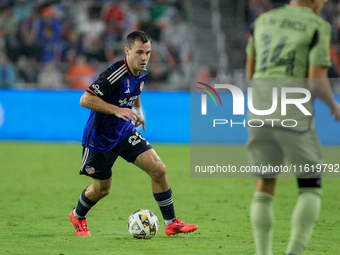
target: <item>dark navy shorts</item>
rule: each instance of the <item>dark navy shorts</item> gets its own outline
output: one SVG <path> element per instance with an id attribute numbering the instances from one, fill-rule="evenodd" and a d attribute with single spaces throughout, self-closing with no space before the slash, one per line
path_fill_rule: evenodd
<path id="1" fill-rule="evenodd" d="M 98 154 L 93 152 L 86 147 L 83 147 L 83 156 L 82 163 L 79 174 L 83 174 L 95 179 L 104 180 L 109 179 L 112 175 L 112 171 L 111 169 L 118 156 L 120 156 L 126 160 L 127 162 L 134 163 L 137 157 L 144 152 L 152 148 L 152 147 L 141 134 L 141 133 L 135 130 L 119 144 L 111 150 L 107 152 L 102 154 Z"/>

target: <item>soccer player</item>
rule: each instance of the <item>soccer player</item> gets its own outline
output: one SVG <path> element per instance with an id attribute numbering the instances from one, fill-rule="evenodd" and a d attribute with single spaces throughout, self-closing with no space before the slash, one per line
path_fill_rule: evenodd
<path id="1" fill-rule="evenodd" d="M 295 119 L 298 124 L 291 128 L 278 126 L 278 122 L 270 122 L 262 127 L 250 127 L 247 148 L 250 164 L 257 166 L 265 165 L 277 166 L 284 165 L 285 159 L 293 165 L 307 165 L 311 168 L 322 161 L 320 143 L 316 135 L 313 111 L 313 98 L 318 96 L 329 108 L 330 112 L 336 120 L 340 120 L 340 105 L 334 100 L 327 76 L 327 67 L 331 65 L 329 52 L 330 40 L 330 25 L 319 16 L 324 4 L 324 0 L 291 0 L 289 5 L 264 13 L 254 22 L 247 48 L 247 59 L 246 68 L 248 77 L 253 78 L 253 104 L 256 109 L 266 110 L 271 108 L 273 88 L 298 87 L 308 89 L 313 97 L 303 105 L 312 115 L 305 115 L 294 105 L 287 106 L 287 114 L 283 119 Z M 288 246 L 285 252 L 288 255 L 298 255 L 302 254 L 309 240 L 320 211 L 321 201 L 321 177 L 319 173 L 308 172 L 304 175 L 297 175 L 297 182 L 299 189 L 299 195 L 291 219 L 291 231 Z M 263 255 L 273 254 L 271 248 L 273 223 L 274 219 L 273 210 L 273 201 L 277 180 L 277 174 L 273 173 L 265 175 L 255 175 L 255 190 L 250 211 L 250 215 L 257 255 Z M 278 98 L 277 110 L 269 116 L 261 116 L 250 113 L 249 117 L 262 120 L 269 119 L 282 119 L 280 97 Z M 295 98 L 299 98 L 298 93 L 288 93 Z"/>
<path id="2" fill-rule="evenodd" d="M 180 233 L 187 233 L 196 230 L 197 226 L 188 224 L 176 219 L 172 196 L 172 191 L 167 176 L 165 166 L 153 148 L 135 128 L 141 125 L 145 132 L 145 122 L 141 106 L 140 95 L 148 76 L 145 68 L 150 58 L 152 41 L 149 35 L 142 31 L 134 31 L 127 36 L 127 44 L 125 48 L 126 58 L 114 63 L 101 73 L 98 78 L 85 92 L 81 97 L 80 104 L 91 110 L 89 118 L 84 130 L 82 142 L 83 148 L 83 156 L 80 173 L 92 177 L 92 183 L 81 193 L 77 206 L 69 213 L 69 218 L 73 225 L 76 235 L 89 236 L 90 232 L 87 226 L 86 217 L 89 210 L 101 199 L 109 194 L 112 180 L 112 173 L 111 169 L 118 156 L 134 164 L 146 172 L 151 178 L 152 189 L 154 197 L 158 204 L 163 216 L 165 225 L 165 231 L 168 236 Z"/>

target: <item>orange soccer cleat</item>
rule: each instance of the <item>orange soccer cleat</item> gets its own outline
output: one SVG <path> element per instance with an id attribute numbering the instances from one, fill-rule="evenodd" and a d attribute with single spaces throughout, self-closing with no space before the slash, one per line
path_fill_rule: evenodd
<path id="1" fill-rule="evenodd" d="M 181 221 L 177 219 L 177 220 L 173 222 L 173 223 L 168 226 L 165 226 L 165 231 L 168 236 L 177 234 L 182 233 L 187 233 L 192 232 L 196 230 L 197 230 L 198 226 L 196 225 L 191 225 L 187 223 Z"/>
<path id="2" fill-rule="evenodd" d="M 71 222 L 73 225 L 75 232 L 76 235 L 85 236 L 91 236 L 90 232 L 87 226 L 86 218 L 82 219 L 80 219 L 76 218 L 73 214 L 73 211 L 71 211 L 69 215 L 69 218 Z"/>

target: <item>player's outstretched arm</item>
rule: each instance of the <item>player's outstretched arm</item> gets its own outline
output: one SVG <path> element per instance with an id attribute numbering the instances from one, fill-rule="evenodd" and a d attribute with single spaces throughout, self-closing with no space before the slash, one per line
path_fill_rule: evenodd
<path id="1" fill-rule="evenodd" d="M 309 85 L 312 93 L 317 97 L 323 101 L 329 108 L 332 115 L 336 120 L 340 120 L 340 104 L 334 99 L 332 91 L 327 75 L 327 67 L 315 66 L 310 66 L 309 69 Z"/>
<path id="2" fill-rule="evenodd" d="M 80 100 L 80 105 L 91 110 L 99 112 L 106 114 L 113 114 L 117 116 L 119 118 L 121 118 L 127 121 L 128 120 L 136 121 L 138 117 L 138 115 L 131 109 L 127 108 L 123 108 L 107 103 L 103 100 L 102 99 L 87 92 L 85 92 L 82 96 Z"/>
<path id="3" fill-rule="evenodd" d="M 141 106 L 140 95 L 135 102 L 133 106 L 134 111 L 137 113 L 138 117 L 137 121 L 135 121 L 135 127 L 137 127 L 141 125 L 142 125 L 143 130 L 145 133 L 145 120 L 142 110 Z"/>

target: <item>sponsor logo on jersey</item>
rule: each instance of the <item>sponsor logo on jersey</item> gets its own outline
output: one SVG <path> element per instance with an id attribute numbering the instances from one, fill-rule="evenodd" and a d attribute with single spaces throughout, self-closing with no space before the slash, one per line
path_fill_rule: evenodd
<path id="1" fill-rule="evenodd" d="M 95 168 L 91 166 L 86 166 L 85 170 L 86 170 L 87 173 L 91 175 L 91 174 L 95 173 Z"/>
<path id="2" fill-rule="evenodd" d="M 130 89 L 128 87 L 127 90 L 123 93 L 130 93 Z"/>
<path id="3" fill-rule="evenodd" d="M 101 92 L 100 87 L 98 84 L 93 84 L 92 87 L 95 93 L 100 96 L 101 96 L 105 95 Z"/>
<path id="4" fill-rule="evenodd" d="M 121 107 L 122 106 L 123 106 L 127 104 L 128 103 L 127 98 L 125 98 L 123 99 L 118 101 Z"/>
<path id="5" fill-rule="evenodd" d="M 126 106 L 133 106 L 133 105 L 138 97 L 139 96 L 134 96 L 130 98 L 125 98 L 118 101 L 119 102 L 119 106 L 121 107 Z"/>

